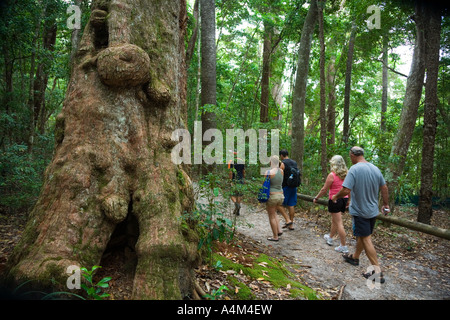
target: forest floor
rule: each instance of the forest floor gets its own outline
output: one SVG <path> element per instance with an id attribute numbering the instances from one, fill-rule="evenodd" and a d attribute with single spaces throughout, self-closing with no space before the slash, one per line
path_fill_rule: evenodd
<path id="1" fill-rule="evenodd" d="M 245 205 L 238 219 L 242 222 L 237 229 L 240 234 L 244 234 L 273 256 L 282 257 L 307 268 L 300 268 L 302 279 L 306 285 L 316 290 L 325 299 L 362 300 L 374 299 L 381 300 L 423 300 L 450 299 L 450 241 L 392 225 L 388 227 L 378 224 L 372 237 L 379 259 L 380 265 L 386 281 L 384 284 L 375 284 L 362 276 L 371 265 L 364 252 L 360 258 L 360 266 L 353 266 L 344 261 L 342 254 L 335 252 L 334 248 L 339 245 L 339 240 L 335 237 L 333 246 L 328 246 L 322 236 L 330 231 L 331 218 L 323 206 L 307 205 L 305 209 L 297 208 L 294 220 L 294 230 L 285 230 L 278 243 L 266 240 L 271 234 L 266 209 L 261 205 L 257 210 Z M 343 217 L 350 254 L 354 252 L 356 241 L 351 232 L 351 218 L 347 212 Z M 435 211 L 432 224 L 445 228 L 450 228 L 449 211 Z M 402 217 L 413 220 L 417 217 L 417 208 L 404 208 L 399 211 Z M 280 215 L 280 221 L 284 222 Z"/>
<path id="2" fill-rule="evenodd" d="M 221 256 L 244 266 L 268 268 L 266 273 L 263 268 L 260 278 L 251 277 L 244 272 L 223 268 L 215 268 L 207 262 L 196 270 L 197 281 L 207 294 L 212 294 L 222 286 L 228 287 L 221 299 L 238 299 L 238 290 L 250 290 L 251 299 L 305 299 L 305 296 L 293 296 L 294 283 L 301 283 L 314 290 L 320 299 L 364 300 L 370 299 L 389 300 L 431 300 L 450 299 L 450 241 L 392 225 L 388 227 L 378 224 L 373 235 L 373 241 L 377 251 L 386 282 L 380 285 L 370 286 L 362 275 L 370 264 L 364 253 L 360 257 L 360 266 L 353 266 L 345 262 L 339 253 L 333 250 L 339 244 L 336 238 L 333 246 L 328 246 L 323 238 L 324 234 L 329 232 L 330 224 L 330 217 L 323 206 L 309 204 L 302 201 L 296 208 L 294 230 L 286 230 L 277 242 L 271 242 L 267 240 L 271 233 L 265 207 L 255 203 L 251 205 L 243 204 L 240 214 L 237 218 L 236 234 L 231 244 L 221 243 L 215 246 L 215 257 Z M 111 276 L 110 287 L 106 291 L 111 295 L 109 299 L 123 300 L 131 299 L 132 275 L 127 268 L 125 256 L 115 255 L 103 261 L 98 277 Z M 19 239 L 26 221 L 26 215 L 0 216 L 0 275 L 11 251 Z M 282 263 L 289 269 L 289 276 L 293 282 L 285 282 L 280 285 L 269 280 L 271 262 L 256 259 L 268 255 L 272 260 Z M 433 213 L 432 224 L 444 228 L 450 228 L 450 211 L 438 210 Z M 351 233 L 351 219 L 347 212 L 343 217 L 350 252 L 354 252 L 355 240 Z M 414 221 L 418 210 L 411 207 L 402 207 L 398 215 Z M 231 215 L 231 204 L 227 214 Z"/>
<path id="3" fill-rule="evenodd" d="M 333 246 L 327 245 L 323 237 L 331 228 L 331 218 L 325 207 L 299 200 L 295 214 L 293 230 L 286 229 L 278 242 L 266 240 L 272 235 L 265 206 L 257 203 L 243 204 L 239 215 L 236 220 L 236 239 L 232 245 L 221 244 L 217 249 L 220 255 L 239 261 L 240 257 L 264 254 L 275 258 L 289 265 L 294 278 L 317 292 L 320 299 L 365 300 L 433 300 L 450 299 L 450 241 L 394 225 L 388 227 L 378 222 L 372 237 L 379 258 L 379 262 L 386 281 L 382 284 L 369 281 L 361 275 L 371 266 L 364 252 L 360 257 L 360 266 L 353 266 L 344 261 L 340 253 L 335 252 L 334 248 L 339 245 L 339 240 L 335 237 Z M 256 299 L 292 299 L 291 286 L 281 287 L 269 281 L 250 279 L 243 280 L 252 290 Z M 236 286 L 230 283 L 227 271 L 222 270 L 218 271 L 207 265 L 197 272 L 202 283 L 208 283 L 207 288 L 216 289 L 225 284 L 232 292 Z M 435 210 L 430 224 L 446 229 L 450 229 L 450 212 L 446 210 Z M 351 233 L 351 216 L 346 212 L 343 216 L 344 227 L 347 233 L 347 243 L 350 253 L 355 251 L 356 239 Z M 397 216 L 416 221 L 417 207 L 397 207 Z M 230 200 L 227 214 L 231 217 L 232 205 Z M 224 297 L 233 299 L 234 294 L 228 295 Z M 284 224 L 283 218 L 279 215 L 280 223 Z"/>

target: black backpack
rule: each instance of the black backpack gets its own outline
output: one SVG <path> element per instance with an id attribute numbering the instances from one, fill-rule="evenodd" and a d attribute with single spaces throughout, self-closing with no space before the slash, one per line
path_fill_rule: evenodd
<path id="1" fill-rule="evenodd" d="M 287 186 L 290 187 L 299 187 L 301 184 L 301 174 L 299 169 L 295 167 L 290 167 L 290 170 L 291 172 L 286 182 Z"/>

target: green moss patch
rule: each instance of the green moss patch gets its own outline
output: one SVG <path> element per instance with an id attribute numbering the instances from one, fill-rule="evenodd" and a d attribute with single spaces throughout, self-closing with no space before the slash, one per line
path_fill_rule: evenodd
<path id="1" fill-rule="evenodd" d="M 220 261 L 222 266 L 221 271 L 228 274 L 227 279 L 234 288 L 229 288 L 229 293 L 232 298 L 240 300 L 256 299 L 255 291 L 261 292 L 265 290 L 272 295 L 278 295 L 280 299 L 303 299 L 314 300 L 321 299 L 320 295 L 312 289 L 299 282 L 296 278 L 295 274 L 289 270 L 290 265 L 276 258 L 261 254 L 257 256 L 247 256 L 248 260 L 253 262 L 243 264 L 213 252 L 212 261 L 213 265 L 217 265 L 217 261 Z"/>

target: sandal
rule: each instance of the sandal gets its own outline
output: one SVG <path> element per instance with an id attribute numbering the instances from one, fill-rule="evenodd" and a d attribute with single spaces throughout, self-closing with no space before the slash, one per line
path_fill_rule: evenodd
<path id="1" fill-rule="evenodd" d="M 362 273 L 363 276 L 367 279 L 368 279 L 375 274 L 375 276 L 373 280 L 371 281 L 376 281 L 378 280 L 381 284 L 385 283 L 385 281 L 384 276 L 382 272 L 376 274 L 374 269 L 372 272 Z"/>
<path id="2" fill-rule="evenodd" d="M 346 262 L 347 262 L 355 266 L 358 266 L 359 264 L 359 259 L 355 259 L 352 254 L 343 254 L 342 256 Z"/>
<path id="3" fill-rule="evenodd" d="M 267 238 L 268 241 L 272 241 L 277 242 L 279 241 L 279 239 L 275 239 L 271 237 Z"/>
<path id="4" fill-rule="evenodd" d="M 288 222 L 290 223 L 286 223 L 282 228 L 286 228 L 292 225 L 294 223 L 292 222 Z"/>

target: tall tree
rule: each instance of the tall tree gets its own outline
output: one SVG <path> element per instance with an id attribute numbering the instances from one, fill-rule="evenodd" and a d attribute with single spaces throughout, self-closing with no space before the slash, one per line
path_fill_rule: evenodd
<path id="1" fill-rule="evenodd" d="M 320 53 L 320 119 L 320 129 L 321 151 L 321 163 L 322 179 L 325 180 L 327 176 L 327 128 L 326 105 L 326 91 L 325 68 L 325 51 L 324 28 L 324 23 L 323 10 L 325 5 L 325 1 L 318 1 L 318 19 L 319 31 Z"/>
<path id="2" fill-rule="evenodd" d="M 197 246 L 188 226 L 181 228 L 180 216 L 191 209 L 192 195 L 188 182 L 189 178 L 183 169 L 170 161 L 171 148 L 176 143 L 170 139 L 174 129 L 185 127 L 186 79 L 184 43 L 186 11 L 185 0 L 176 1 L 98 0 L 93 2 L 91 17 L 84 31 L 76 57 L 62 112 L 57 116 L 55 154 L 46 171 L 44 185 L 20 241 L 8 261 L 7 274 L 10 280 L 17 283 L 32 279 L 34 284 L 42 289 L 66 289 L 67 268 L 72 265 L 88 267 L 99 264 L 106 248 L 113 246 L 122 235 L 118 231 L 123 228 L 133 230 L 127 237 L 134 252 L 135 261 L 133 299 L 179 299 L 191 293 L 193 286 L 193 265 L 196 259 Z"/>
<path id="3" fill-rule="evenodd" d="M 292 159 L 296 161 L 301 171 L 303 167 L 304 139 L 305 135 L 304 124 L 305 100 L 306 96 L 306 89 L 308 76 L 310 55 L 312 38 L 317 19 L 317 0 L 311 0 L 309 9 L 302 30 L 298 54 L 298 58 L 296 78 L 293 94 L 292 113 L 292 140 L 291 149 Z"/>
<path id="4" fill-rule="evenodd" d="M 357 28 L 357 24 L 353 21 L 349 40 L 347 56 L 345 77 L 345 81 L 344 104 L 344 121 L 342 139 L 345 145 L 347 145 L 349 140 L 350 130 L 349 113 L 350 115 L 350 102 L 351 82 L 353 61 L 353 57 Z"/>
<path id="5" fill-rule="evenodd" d="M 270 72 L 270 66 L 272 46 L 273 26 L 269 21 L 265 20 L 264 23 L 264 29 L 263 52 L 262 72 L 261 81 L 261 87 L 260 110 L 260 122 L 268 122 L 269 120 L 268 114 L 269 108 L 269 102 L 270 92 L 269 88 Z"/>
<path id="6" fill-rule="evenodd" d="M 426 71 L 425 100 L 423 134 L 422 157 L 420 195 L 419 204 L 418 221 L 424 223 L 430 224 L 432 215 L 433 178 L 435 141 L 437 122 L 436 112 L 438 103 L 437 89 L 439 65 L 440 37 L 441 27 L 441 14 L 440 10 L 430 7 L 426 7 L 425 21 L 427 21 L 427 25 L 425 30 L 426 48 Z"/>
<path id="7" fill-rule="evenodd" d="M 408 150 L 412 137 L 417 117 L 419 105 L 422 93 L 425 69 L 425 38 L 424 34 L 425 24 L 423 17 L 423 3 L 417 1 L 415 7 L 414 19 L 416 27 L 416 36 L 412 61 L 411 66 L 410 73 L 407 79 L 406 90 L 399 122 L 399 127 L 393 142 L 388 168 L 386 176 L 388 180 L 388 186 L 390 197 L 390 206 L 394 209 L 394 197 L 398 184 L 398 179 L 403 172 L 404 167 Z"/>
<path id="8" fill-rule="evenodd" d="M 336 119 L 336 81 L 335 83 L 336 75 L 336 55 L 332 52 L 328 63 L 327 72 L 327 76 L 326 81 L 327 79 L 328 97 L 328 104 L 326 113 L 327 117 L 327 145 L 330 146 L 335 144 Z"/>
<path id="9" fill-rule="evenodd" d="M 58 12 L 57 1 L 48 1 L 46 12 L 46 18 L 43 25 L 42 40 L 42 57 L 37 65 L 34 84 L 34 99 L 33 97 L 34 105 L 34 124 L 33 133 L 37 127 L 37 129 L 42 135 L 44 132 L 44 128 L 47 117 L 47 114 L 45 101 L 45 97 L 49 76 L 50 67 L 53 60 L 52 57 L 56 40 L 57 30 L 57 25 L 56 20 Z"/>
<path id="10" fill-rule="evenodd" d="M 217 105 L 216 80 L 216 61 L 215 20 L 215 0 L 200 0 L 201 30 L 201 106 L 204 107 L 207 105 Z M 202 134 L 209 129 L 217 127 L 216 122 L 216 114 L 208 108 L 202 112 L 201 118 L 202 122 Z M 205 141 L 205 144 L 210 143 Z"/>
<path id="11" fill-rule="evenodd" d="M 382 78 L 382 93 L 381 110 L 380 129 L 383 131 L 387 130 L 386 129 L 386 117 L 388 98 L 388 37 L 384 35 L 383 40 L 383 53 L 382 57 L 383 61 Z"/>

